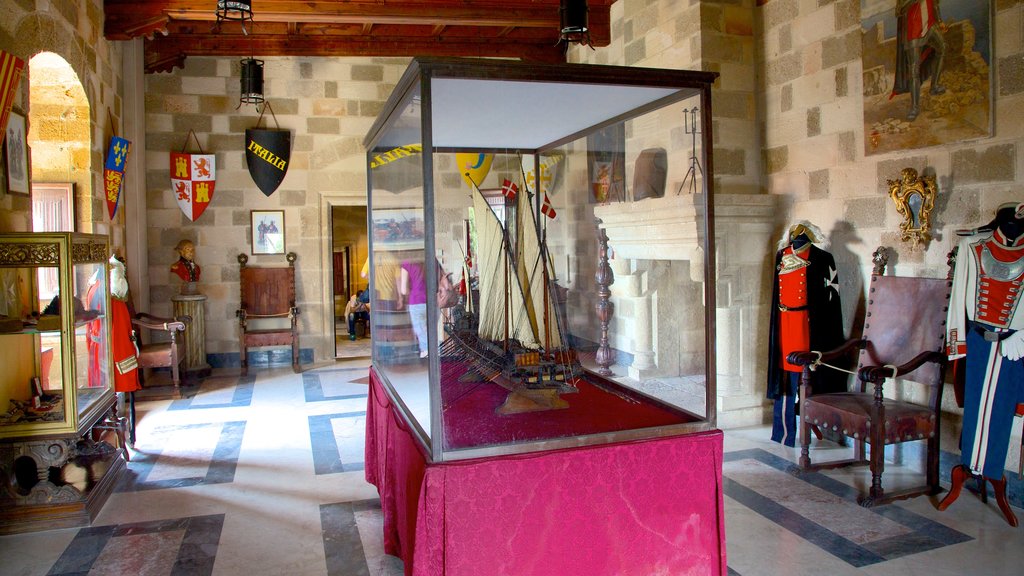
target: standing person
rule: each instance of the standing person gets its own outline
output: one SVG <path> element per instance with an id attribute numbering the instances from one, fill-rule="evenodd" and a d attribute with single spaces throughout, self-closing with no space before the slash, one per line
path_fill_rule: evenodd
<path id="1" fill-rule="evenodd" d="M 787 362 L 787 357 L 791 352 L 813 350 L 827 351 L 843 343 L 842 313 L 835 262 L 831 254 L 825 250 L 827 243 L 820 229 L 805 220 L 791 226 L 781 243 L 775 258 L 775 277 L 772 298 L 769 339 L 769 363 L 767 397 L 774 400 L 772 440 L 793 448 L 797 437 L 796 414 L 796 399 L 802 367 Z M 815 393 L 840 391 L 846 388 L 845 379 L 817 370 L 812 375 L 812 387 Z"/>
<path id="2" fill-rule="evenodd" d="M 427 358 L 429 349 L 427 336 L 426 285 L 426 279 L 422 262 L 411 260 L 403 260 L 400 267 L 400 273 L 398 287 L 399 306 L 408 308 L 413 329 L 417 339 L 420 358 Z"/>
<path id="3" fill-rule="evenodd" d="M 920 92 L 922 83 L 927 76 L 931 78 L 930 93 L 934 95 L 944 94 L 945 89 L 940 82 L 946 48 L 946 44 L 943 36 L 946 26 L 941 20 L 939 0 L 898 0 L 896 9 L 897 23 L 897 49 L 893 96 L 909 92 L 911 96 L 911 107 L 907 115 L 908 120 L 912 121 L 920 114 Z"/>

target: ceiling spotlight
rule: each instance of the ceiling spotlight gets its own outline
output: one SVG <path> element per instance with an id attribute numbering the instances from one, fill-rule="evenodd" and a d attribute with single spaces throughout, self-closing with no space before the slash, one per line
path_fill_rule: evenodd
<path id="1" fill-rule="evenodd" d="M 252 22 L 253 18 L 253 14 L 251 4 L 251 0 L 218 0 L 217 3 L 216 13 L 217 21 L 214 29 L 218 30 L 222 22 L 226 20 L 241 22 L 242 30 L 244 34 L 248 34 L 245 25 L 246 21 Z"/>
<path id="2" fill-rule="evenodd" d="M 241 66 L 240 93 L 240 104 L 257 104 L 261 103 L 265 100 L 264 93 L 264 61 L 251 58 L 240 60 Z"/>
<path id="3" fill-rule="evenodd" d="M 584 45 L 592 45 L 588 25 L 588 15 L 589 9 L 586 0 L 560 0 L 560 40 L 567 43 L 575 42 Z"/>

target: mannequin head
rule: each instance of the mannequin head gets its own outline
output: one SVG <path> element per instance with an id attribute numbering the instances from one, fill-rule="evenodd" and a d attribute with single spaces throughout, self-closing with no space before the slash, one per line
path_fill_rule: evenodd
<path id="1" fill-rule="evenodd" d="M 790 243 L 794 249 L 800 249 L 815 241 L 814 233 L 806 223 L 799 223 L 791 227 L 789 235 Z"/>
<path id="2" fill-rule="evenodd" d="M 829 239 L 818 226 L 807 220 L 800 220 L 794 222 L 789 226 L 784 229 L 777 244 L 777 250 L 782 250 L 788 247 L 795 249 L 805 249 L 810 243 L 822 250 L 827 250 L 829 245 Z"/>
<path id="3" fill-rule="evenodd" d="M 193 242 L 187 239 L 183 239 L 176 245 L 175 249 L 181 258 L 190 262 L 194 260 L 195 250 Z"/>
<path id="4" fill-rule="evenodd" d="M 811 242 L 811 240 L 806 233 L 802 233 L 791 239 L 791 244 L 794 249 L 798 250 L 804 247 Z"/>
<path id="5" fill-rule="evenodd" d="M 1015 240 L 1024 234 L 1024 203 L 1018 203 L 1014 202 L 1001 205 L 997 210 L 994 222 L 996 228 L 1009 240 Z"/>
<path id="6" fill-rule="evenodd" d="M 128 292 L 128 283 L 126 277 L 126 272 L 125 263 L 115 255 L 112 255 L 109 260 L 110 270 L 110 290 L 111 296 L 120 299 L 125 299 Z"/>

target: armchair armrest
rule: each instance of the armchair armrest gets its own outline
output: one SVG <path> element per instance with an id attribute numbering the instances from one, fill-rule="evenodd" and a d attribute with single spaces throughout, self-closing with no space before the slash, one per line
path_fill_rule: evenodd
<path id="1" fill-rule="evenodd" d="M 792 352 L 787 356 L 787 360 L 791 363 L 798 366 L 807 367 L 812 365 L 820 361 L 827 362 L 843 356 L 855 349 L 861 349 L 865 347 L 867 343 L 867 339 L 850 339 L 838 347 L 828 351 L 823 352 L 815 351 L 806 351 Z"/>
<path id="2" fill-rule="evenodd" d="M 166 318 L 154 316 L 146 313 L 137 313 L 132 320 L 132 324 L 141 327 L 153 330 L 167 331 L 172 333 L 184 331 L 187 324 L 191 323 L 192 317 L 185 315 L 173 318 Z"/>
<path id="3" fill-rule="evenodd" d="M 906 363 L 895 367 L 889 366 L 865 366 L 858 370 L 858 378 L 863 381 L 878 384 L 882 382 L 888 377 L 899 377 L 914 371 L 926 362 L 944 363 L 947 359 L 946 355 L 935 351 L 927 351 L 919 354 Z"/>

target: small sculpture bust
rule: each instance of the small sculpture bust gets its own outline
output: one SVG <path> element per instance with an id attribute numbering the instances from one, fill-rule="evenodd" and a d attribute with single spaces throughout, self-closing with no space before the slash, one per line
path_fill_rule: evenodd
<path id="1" fill-rule="evenodd" d="M 187 283 L 182 290 L 186 290 L 185 286 L 193 286 L 199 280 L 201 272 L 200 266 L 194 262 L 195 250 L 193 242 L 187 239 L 183 239 L 176 245 L 175 250 L 179 255 L 179 259 L 170 266 L 170 271 Z"/>

